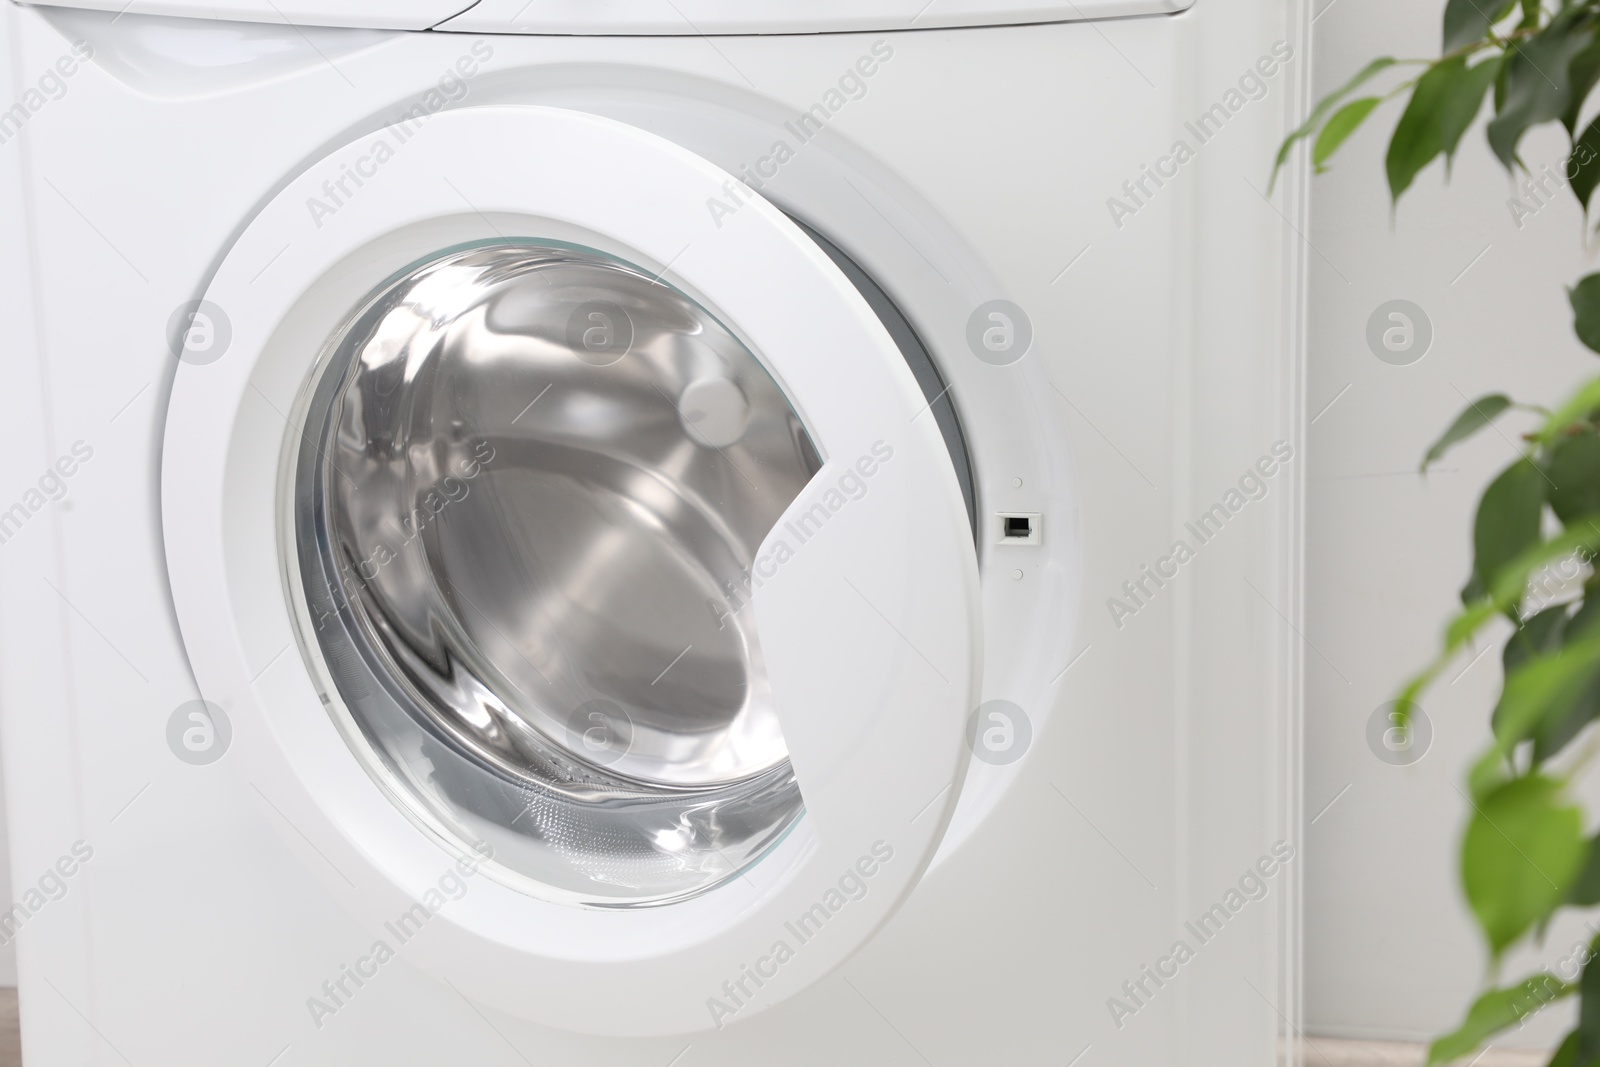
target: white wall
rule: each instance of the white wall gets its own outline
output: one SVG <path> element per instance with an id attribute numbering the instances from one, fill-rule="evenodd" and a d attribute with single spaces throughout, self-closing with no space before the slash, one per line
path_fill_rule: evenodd
<path id="1" fill-rule="evenodd" d="M 1483 953 L 1457 890 L 1455 856 L 1467 801 L 1457 792 L 1466 764 L 1487 738 L 1487 717 L 1499 684 L 1498 647 L 1457 678 L 1458 665 L 1423 702 L 1435 732 L 1430 752 L 1411 768 L 1386 765 L 1373 756 L 1364 737 L 1368 717 L 1430 653 L 1468 570 L 1470 525 L 1477 494 L 1493 473 L 1517 455 L 1515 431 L 1530 423 L 1521 415 L 1463 447 L 1424 480 L 1414 472 L 1423 449 L 1471 398 L 1501 388 L 1528 402 L 1553 402 L 1600 365 L 1572 336 L 1564 288 L 1591 267 L 1581 250 L 1581 216 L 1568 193 L 1517 228 L 1506 205 L 1509 183 L 1483 142 L 1481 125 L 1467 134 L 1448 187 L 1440 163 L 1422 174 L 1390 225 L 1382 155 L 1400 110 L 1393 102 L 1380 110 L 1313 186 L 1312 225 L 1308 464 L 1307 791 L 1306 1010 L 1311 1033 L 1422 1038 L 1454 1026 L 1483 978 Z M 1385 0 L 1317 0 L 1315 80 L 1319 98 L 1376 55 L 1436 56 L 1442 0 L 1399 5 Z M 1388 366 L 1369 351 L 1364 334 L 1373 309 L 1398 297 L 1424 308 L 1436 331 L 1430 352 L 1413 366 Z M 1524 159 L 1559 170 L 1565 139 L 1546 134 L 1523 142 Z M 1552 1009 L 1505 1044 L 1548 1043 L 1567 1020 Z M 1581 936 L 1568 920 L 1551 932 L 1549 958 L 1564 956 Z M 1520 975 L 1524 960 L 1514 960 L 1505 974 Z"/>

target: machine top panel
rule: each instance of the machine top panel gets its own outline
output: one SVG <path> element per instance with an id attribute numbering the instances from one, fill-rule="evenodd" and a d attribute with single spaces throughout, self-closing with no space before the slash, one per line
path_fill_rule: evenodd
<path id="1" fill-rule="evenodd" d="M 427 30 L 463 11 L 470 0 L 329 0 L 323 4 L 315 0 L 218 0 L 212 3 L 195 0 L 89 0 L 31 0 L 38 6 L 71 8 L 155 16 L 174 16 L 287 25 L 404 30 Z"/>
<path id="2" fill-rule="evenodd" d="M 668 35 L 793 34 L 839 32 L 866 32 L 1068 21 L 1176 12 L 1188 8 L 1194 0 L 946 0 L 584 0 L 481 0 L 470 4 L 462 0 L 207 0 L 32 0 L 44 6 L 280 24 L 403 30 L 437 29 L 461 32 L 572 35 Z"/>

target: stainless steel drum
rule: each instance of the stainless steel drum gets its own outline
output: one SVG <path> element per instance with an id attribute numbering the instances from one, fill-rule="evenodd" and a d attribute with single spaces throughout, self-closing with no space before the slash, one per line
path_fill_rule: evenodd
<path id="1" fill-rule="evenodd" d="M 491 870 L 525 891 L 589 905 L 630 906 L 685 899 L 739 874 L 781 839 L 802 813 L 750 605 L 750 566 L 765 535 L 821 464 L 815 446 L 782 391 L 743 344 L 707 310 L 647 272 L 588 248 L 511 242 L 447 252 L 392 279 L 335 334 L 303 403 L 291 483 L 294 552 L 303 596 L 302 640 L 324 665 L 325 698 L 369 769 L 408 813 L 453 847 L 492 853 Z"/>

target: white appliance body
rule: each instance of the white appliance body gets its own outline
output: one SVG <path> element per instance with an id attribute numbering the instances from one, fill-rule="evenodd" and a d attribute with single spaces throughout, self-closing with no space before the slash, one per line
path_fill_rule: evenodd
<path id="1" fill-rule="evenodd" d="M 26 1061 L 32 1064 L 249 1062 L 940 1063 L 1268 1064 L 1295 1023 L 1297 610 L 1299 175 L 1267 200 L 1264 171 L 1307 78 L 1298 12 L 1260 3 L 1183 11 L 1115 3 L 915 17 L 870 6 L 834 16 L 696 8 L 689 33 L 643 3 L 598 26 L 577 9 L 533 17 L 488 2 L 467 12 L 332 10 L 273 27 L 248 5 L 226 5 L 221 21 L 48 6 L 0 12 L 9 112 L 0 113 L 0 267 L 14 337 L 0 513 L 0 713 L 17 906 L 0 924 L 18 946 Z M 516 860 L 517 826 L 441 820 L 389 770 L 303 583 L 297 478 L 336 437 L 316 438 L 316 404 L 366 301 L 452 255 L 535 255 L 567 255 L 705 315 L 686 335 L 745 350 L 814 449 L 812 480 L 782 507 L 714 621 L 754 633 L 804 812 L 685 891 L 637 892 L 574 859 L 571 885 Z M 698 377 L 676 402 L 689 448 L 714 449 L 756 494 L 765 472 L 737 470 L 745 391 Z M 536 391 L 499 398 L 523 427 L 565 403 Z"/>

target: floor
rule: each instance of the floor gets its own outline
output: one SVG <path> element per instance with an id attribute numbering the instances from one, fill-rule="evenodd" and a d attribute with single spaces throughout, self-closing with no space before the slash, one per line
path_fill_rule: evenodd
<path id="1" fill-rule="evenodd" d="M 20 1067 L 21 1061 L 17 998 L 15 988 L 2 988 L 0 992 L 0 1067 Z"/>

